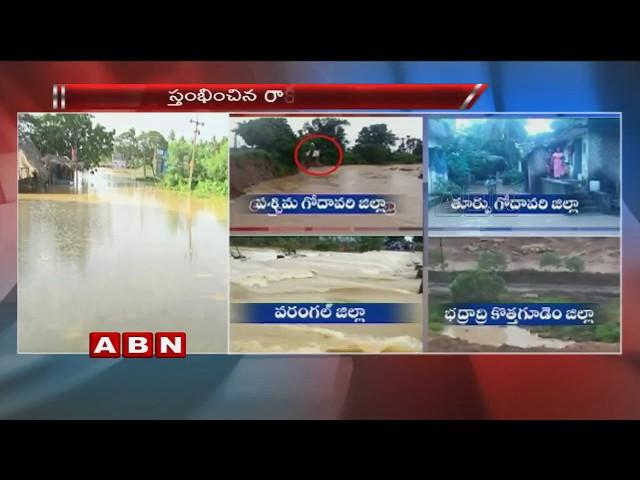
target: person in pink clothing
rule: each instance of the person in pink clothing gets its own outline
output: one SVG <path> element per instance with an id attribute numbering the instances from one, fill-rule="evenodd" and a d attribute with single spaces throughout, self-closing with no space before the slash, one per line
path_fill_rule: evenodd
<path id="1" fill-rule="evenodd" d="M 560 178 L 566 174 L 566 171 L 564 155 L 560 147 L 557 147 L 555 152 L 552 155 L 550 164 L 551 174 L 553 178 Z"/>

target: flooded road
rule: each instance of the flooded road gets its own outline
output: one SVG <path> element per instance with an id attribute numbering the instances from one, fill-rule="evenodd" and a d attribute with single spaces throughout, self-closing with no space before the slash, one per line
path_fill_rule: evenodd
<path id="1" fill-rule="evenodd" d="M 255 215 L 248 212 L 246 195 L 242 195 L 232 200 L 230 208 L 232 228 L 262 227 L 276 227 L 281 230 L 299 231 L 305 227 L 328 229 L 352 230 L 356 228 L 382 228 L 395 231 L 400 228 L 420 232 L 422 228 L 422 194 L 423 184 L 419 176 L 421 169 L 421 164 L 409 164 L 405 165 L 348 165 L 340 167 L 338 171 L 327 176 L 312 176 L 302 173 L 263 181 L 246 189 L 245 194 L 311 194 L 316 193 L 394 195 L 398 212 L 394 215 L 285 215 L 277 216 Z M 326 167 L 319 168 L 313 167 L 312 171 L 326 171 Z"/>
<path id="2" fill-rule="evenodd" d="M 87 352 L 89 331 L 186 331 L 188 352 L 226 352 L 227 336 L 227 294 L 228 264 L 227 201 L 224 197 L 203 200 L 145 185 L 121 173 L 102 168 L 96 175 L 87 176 L 88 180 L 81 193 L 73 193 L 72 187 L 57 188 L 64 193 L 19 194 L 18 286 L 19 352 Z"/>

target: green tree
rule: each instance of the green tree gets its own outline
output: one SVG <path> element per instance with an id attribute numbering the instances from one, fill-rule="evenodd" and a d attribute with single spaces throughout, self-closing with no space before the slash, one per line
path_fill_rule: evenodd
<path id="1" fill-rule="evenodd" d="M 256 147 L 278 155 L 283 159 L 292 159 L 293 149 L 296 142 L 296 136 L 285 118 L 260 118 L 239 123 L 233 132 L 240 136 L 246 144 L 252 147 Z"/>
<path id="2" fill-rule="evenodd" d="M 525 126 L 526 120 L 517 118 L 495 119 L 488 119 L 481 123 L 480 132 L 486 141 L 497 140 L 502 141 L 509 140 L 520 143 L 527 139 L 528 135 Z"/>
<path id="3" fill-rule="evenodd" d="M 155 170 L 154 161 L 156 157 L 156 153 L 158 149 L 167 150 L 167 141 L 162 134 L 156 131 L 148 131 L 146 132 L 142 132 L 137 138 L 138 148 L 144 171 L 144 175 L 146 178 L 146 166 L 150 164 L 154 177 L 155 175 Z"/>
<path id="4" fill-rule="evenodd" d="M 72 156 L 72 150 L 76 151 L 78 161 L 82 169 L 88 169 L 98 164 L 100 160 L 112 154 L 115 133 L 114 129 L 110 131 L 103 126 L 93 121 L 93 116 L 89 114 L 47 114 L 39 116 L 31 115 L 22 117 L 25 124 L 18 128 L 21 135 L 28 135 L 42 154 L 54 154 L 60 156 Z"/>
<path id="5" fill-rule="evenodd" d="M 379 144 L 360 144 L 353 147 L 353 152 L 363 158 L 369 164 L 383 164 L 388 162 L 391 156 L 390 150 L 387 146 Z"/>
<path id="6" fill-rule="evenodd" d="M 128 167 L 135 167 L 140 154 L 135 129 L 132 128 L 127 131 L 123 132 L 116 137 L 115 136 L 114 151 L 121 154 Z"/>
<path id="7" fill-rule="evenodd" d="M 319 118 L 315 118 L 310 122 L 306 122 L 303 127 L 303 131 L 299 132 L 301 136 L 314 133 L 328 135 L 338 141 L 343 148 L 346 148 L 348 141 L 346 137 L 346 132 L 344 127 L 350 125 L 349 120 L 328 117 L 328 118 L 321 117 Z M 329 144 L 327 147 L 331 147 Z"/>
<path id="8" fill-rule="evenodd" d="M 227 137 L 223 137 L 220 141 L 214 140 L 208 141 L 202 140 L 196 145 L 194 158 L 195 162 L 193 175 L 192 190 L 202 194 L 226 194 L 228 187 L 228 167 L 227 163 L 229 147 Z M 186 189 L 192 148 L 192 143 L 182 137 L 169 143 L 168 148 L 167 168 L 162 180 L 165 185 L 171 188 Z"/>
<path id="9" fill-rule="evenodd" d="M 300 243 L 297 237 L 280 237 L 280 241 L 279 241 L 281 252 L 286 255 L 296 254 L 298 249 L 300 248 Z"/>
<path id="10" fill-rule="evenodd" d="M 223 137 L 221 141 L 213 140 L 209 142 L 203 142 L 196 151 L 196 168 L 194 172 L 196 182 L 210 181 L 223 182 L 226 184 L 228 167 L 227 163 L 228 153 L 228 141 L 227 137 Z"/>
<path id="11" fill-rule="evenodd" d="M 445 153 L 447 160 L 448 173 L 449 181 L 457 186 L 462 187 L 469 185 L 471 178 L 471 170 L 469 156 L 466 152 L 452 149 L 447 149 Z"/>
<path id="12" fill-rule="evenodd" d="M 390 147 L 394 146 L 397 140 L 397 136 L 390 130 L 386 124 L 374 124 L 363 128 L 362 128 L 357 137 L 356 142 L 357 145 L 383 145 L 390 148 Z"/>
<path id="13" fill-rule="evenodd" d="M 168 149 L 168 159 L 167 172 L 172 178 L 173 184 L 177 184 L 181 178 L 188 176 L 188 166 L 192 147 L 190 142 L 186 141 L 184 137 L 182 137 L 177 140 L 170 143 Z"/>
<path id="14" fill-rule="evenodd" d="M 556 134 L 564 132 L 572 128 L 581 124 L 585 123 L 585 119 L 581 118 L 555 118 L 550 122 L 550 126 Z"/>
<path id="15" fill-rule="evenodd" d="M 498 250 L 488 250 L 480 253 L 478 257 L 478 268 L 481 270 L 493 272 L 501 271 L 505 270 L 507 265 L 506 261 L 506 257 L 504 253 Z"/>
<path id="16" fill-rule="evenodd" d="M 20 113 L 18 119 L 18 134 L 20 140 L 24 140 L 28 137 L 31 137 L 39 122 L 37 117 L 31 114 L 25 113 Z"/>
<path id="17" fill-rule="evenodd" d="M 562 264 L 562 258 L 555 253 L 551 251 L 546 251 L 548 252 L 544 252 L 540 258 L 540 266 L 544 268 L 545 267 L 550 267 L 559 268 Z"/>
<path id="18" fill-rule="evenodd" d="M 378 251 L 384 249 L 384 237 L 356 237 L 355 240 L 357 251 L 361 252 L 372 251 Z"/>
<path id="19" fill-rule="evenodd" d="M 500 156 L 504 158 L 506 162 L 504 169 L 512 169 L 516 167 L 517 163 L 521 158 L 519 146 L 528 139 L 528 134 L 525 127 L 526 120 L 522 119 L 488 119 L 483 123 L 480 129 L 483 140 L 483 148 L 493 155 Z"/>
<path id="20" fill-rule="evenodd" d="M 564 264 L 566 268 L 573 272 L 580 272 L 584 271 L 585 267 L 585 262 L 582 257 L 578 256 L 570 256 L 564 259 Z"/>
<path id="21" fill-rule="evenodd" d="M 345 151 L 348 143 L 344 127 L 350 124 L 348 120 L 335 118 L 315 118 L 310 122 L 305 122 L 303 129 L 298 132 L 300 137 L 310 134 L 321 134 L 326 135 L 336 140 Z M 317 149 L 320 153 L 319 161 L 324 164 L 329 165 L 333 165 L 337 161 L 338 153 L 334 145 L 326 139 L 313 139 L 312 141 L 304 143 L 300 152 L 302 159 L 310 149 Z"/>
<path id="22" fill-rule="evenodd" d="M 444 137 L 441 144 L 447 162 L 450 181 L 460 186 L 465 186 L 474 180 L 482 180 L 497 172 L 516 171 L 519 163 L 522 159 L 521 146 L 529 140 L 524 119 L 490 119 L 486 120 L 475 120 L 468 127 L 458 130 L 457 135 Z M 520 180 L 511 174 L 510 180 Z"/>
<path id="23" fill-rule="evenodd" d="M 500 297 L 506 290 L 504 280 L 498 274 L 481 270 L 476 270 L 472 271 L 466 271 L 457 275 L 450 286 L 451 295 L 454 302 L 476 302 L 480 303 L 498 301 Z"/>
<path id="24" fill-rule="evenodd" d="M 421 139 L 411 137 L 407 136 L 405 143 L 406 151 L 414 155 L 422 156 L 423 150 L 423 143 Z"/>

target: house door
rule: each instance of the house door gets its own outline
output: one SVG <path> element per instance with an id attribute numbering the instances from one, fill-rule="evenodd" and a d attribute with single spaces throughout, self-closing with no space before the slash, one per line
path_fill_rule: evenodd
<path id="1" fill-rule="evenodd" d="M 573 168 L 572 177 L 577 178 L 583 173 L 582 164 L 582 151 L 583 147 L 581 138 L 577 138 L 574 142 L 573 149 Z"/>

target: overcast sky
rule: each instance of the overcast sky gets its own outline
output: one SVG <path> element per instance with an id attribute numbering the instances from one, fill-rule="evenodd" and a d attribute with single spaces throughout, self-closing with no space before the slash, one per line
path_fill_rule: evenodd
<path id="1" fill-rule="evenodd" d="M 349 146 L 354 146 L 358 134 L 363 127 L 382 123 L 386 124 L 391 131 L 399 137 L 405 137 L 408 135 L 412 137 L 422 139 L 422 117 L 331 117 L 334 118 L 343 118 L 349 121 L 350 125 L 344 127 Z M 315 117 L 286 117 L 287 121 L 295 133 L 302 129 L 304 123 L 309 122 Z M 238 123 L 254 119 L 253 117 L 230 117 L 231 129 L 235 128 Z M 243 145 L 242 139 L 238 136 L 238 147 Z"/>
<path id="2" fill-rule="evenodd" d="M 93 113 L 94 121 L 103 125 L 108 129 L 115 129 L 117 135 L 134 127 L 137 134 L 143 131 L 155 130 L 167 137 L 171 129 L 175 130 L 176 138 L 183 136 L 187 139 L 191 139 L 193 135 L 194 125 L 189 122 L 190 118 L 205 123 L 199 127 L 201 133 L 199 138 L 210 140 L 214 135 L 218 140 L 224 136 L 228 136 L 228 118 L 227 114 L 209 113 L 135 113 Z"/>

